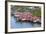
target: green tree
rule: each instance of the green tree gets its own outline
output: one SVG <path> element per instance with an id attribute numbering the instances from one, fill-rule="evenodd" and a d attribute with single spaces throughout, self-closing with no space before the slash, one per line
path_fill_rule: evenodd
<path id="1" fill-rule="evenodd" d="M 36 9 L 32 11 L 32 15 L 35 16 L 41 16 L 41 8 L 34 8 Z"/>

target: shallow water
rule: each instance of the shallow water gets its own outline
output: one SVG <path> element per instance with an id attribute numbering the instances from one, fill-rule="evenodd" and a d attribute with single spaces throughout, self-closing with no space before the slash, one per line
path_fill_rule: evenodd
<path id="1" fill-rule="evenodd" d="M 29 28 L 36 27 L 40 27 L 41 24 L 34 23 L 28 22 L 29 23 L 25 22 L 16 22 L 16 18 L 12 17 L 11 18 L 11 28 Z"/>

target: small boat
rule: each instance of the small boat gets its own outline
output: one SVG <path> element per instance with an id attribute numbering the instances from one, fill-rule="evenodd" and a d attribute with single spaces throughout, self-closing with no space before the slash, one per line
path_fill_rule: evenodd
<path id="1" fill-rule="evenodd" d="M 41 24 L 41 20 L 39 19 L 37 19 L 32 22 L 37 23 Z"/>

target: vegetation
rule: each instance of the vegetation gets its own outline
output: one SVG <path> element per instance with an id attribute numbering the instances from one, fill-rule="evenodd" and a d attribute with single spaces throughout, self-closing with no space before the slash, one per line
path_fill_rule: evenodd
<path id="1" fill-rule="evenodd" d="M 14 12 L 31 12 L 33 16 L 41 16 L 41 8 L 40 7 L 32 6 L 35 8 L 31 8 L 26 6 L 12 6 L 12 8 L 11 8 L 14 14 Z"/>
<path id="2" fill-rule="evenodd" d="M 32 15 L 35 16 L 41 16 L 41 8 L 36 8 L 36 9 L 32 11 Z"/>
<path id="3" fill-rule="evenodd" d="M 30 12 L 29 11 L 31 12 L 31 9 L 29 7 L 25 6 L 15 6 L 11 8 L 13 11 L 22 12 L 28 12 L 26 11 Z"/>

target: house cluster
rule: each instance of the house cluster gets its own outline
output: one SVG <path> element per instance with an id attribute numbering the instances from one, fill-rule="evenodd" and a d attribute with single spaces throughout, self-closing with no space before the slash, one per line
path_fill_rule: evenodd
<path id="1" fill-rule="evenodd" d="M 17 20 L 26 21 L 24 20 L 36 22 L 41 22 L 41 17 L 39 16 L 33 16 L 32 13 L 28 12 L 17 12 L 16 11 L 15 16 L 17 19 Z"/>

